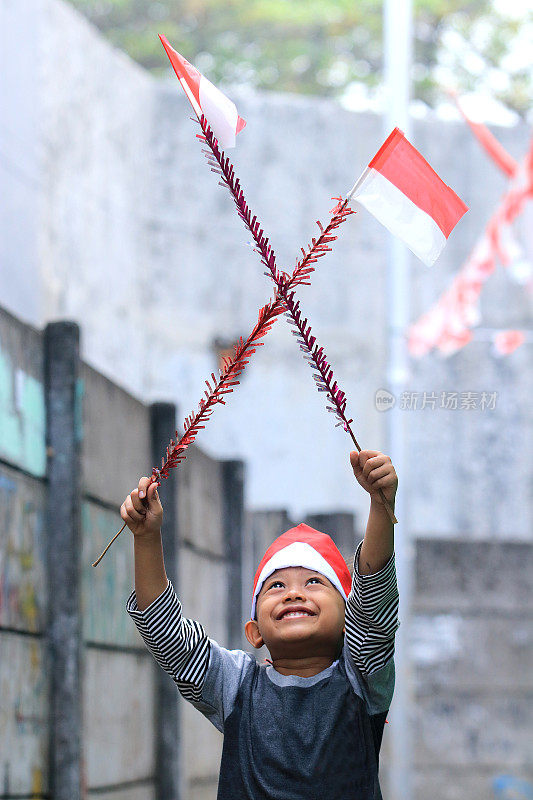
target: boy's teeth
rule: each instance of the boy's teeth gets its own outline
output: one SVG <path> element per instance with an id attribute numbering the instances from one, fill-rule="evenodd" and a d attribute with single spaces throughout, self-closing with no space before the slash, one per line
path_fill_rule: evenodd
<path id="1" fill-rule="evenodd" d="M 284 618 L 289 617 L 294 617 L 309 616 L 311 615 L 307 612 L 289 612 L 283 615 Z"/>

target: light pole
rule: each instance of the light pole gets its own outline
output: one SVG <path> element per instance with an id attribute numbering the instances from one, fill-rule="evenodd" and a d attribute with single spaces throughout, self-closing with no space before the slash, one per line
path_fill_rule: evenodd
<path id="1" fill-rule="evenodd" d="M 389 236 L 387 275 L 388 309 L 388 333 L 387 384 L 396 399 L 394 407 L 386 412 L 388 450 L 399 475 L 399 488 L 396 507 L 396 515 L 399 521 L 396 527 L 396 562 L 400 596 L 400 612 L 401 626 L 396 637 L 396 688 L 391 710 L 390 736 L 392 745 L 391 775 L 390 789 L 393 800 L 413 800 L 412 778 L 413 752 L 411 714 L 411 692 L 412 680 L 408 648 L 413 582 L 413 545 L 411 541 L 407 505 L 405 500 L 408 464 L 405 432 L 406 416 L 400 406 L 401 394 L 406 388 L 409 372 L 405 333 L 409 320 L 409 254 L 404 244 L 395 237 Z M 409 104 L 411 80 L 412 0 L 384 0 L 384 56 L 386 99 L 384 116 L 385 136 L 397 125 L 410 138 Z"/>

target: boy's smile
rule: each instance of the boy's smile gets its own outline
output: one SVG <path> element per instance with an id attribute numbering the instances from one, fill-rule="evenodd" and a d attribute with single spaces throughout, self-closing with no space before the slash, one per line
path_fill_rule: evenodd
<path id="1" fill-rule="evenodd" d="M 269 650 L 275 667 L 279 669 L 279 663 L 314 660 L 323 669 L 330 665 L 337 656 L 344 628 L 345 601 L 336 587 L 321 573 L 302 567 L 288 567 L 276 571 L 266 579 L 257 598 L 257 620 L 247 621 L 245 629 L 247 638 L 254 647 L 261 647 L 264 643 Z"/>
<path id="2" fill-rule="evenodd" d="M 308 609 L 298 606 L 297 607 L 289 606 L 281 611 L 279 615 L 278 614 L 278 619 L 299 618 L 311 616 L 315 616 L 315 612 L 313 612 Z"/>

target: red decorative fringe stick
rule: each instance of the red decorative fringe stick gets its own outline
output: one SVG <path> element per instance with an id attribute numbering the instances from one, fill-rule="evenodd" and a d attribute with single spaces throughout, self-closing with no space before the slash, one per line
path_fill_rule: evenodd
<path id="1" fill-rule="evenodd" d="M 361 449 L 350 426 L 353 420 L 346 415 L 346 399 L 345 394 L 334 379 L 332 369 L 327 359 L 323 348 L 316 343 L 316 337 L 312 335 L 311 327 L 306 318 L 302 318 L 299 301 L 295 299 L 294 286 L 305 281 L 299 281 L 291 286 L 285 281 L 286 276 L 277 269 L 274 251 L 258 222 L 256 216 L 252 216 L 241 188 L 239 179 L 235 177 L 234 167 L 227 156 L 219 149 L 217 141 L 203 114 L 200 120 L 203 134 L 197 136 L 210 147 L 203 150 L 213 171 L 220 175 L 222 179 L 219 184 L 228 188 L 234 200 L 239 215 L 252 234 L 257 245 L 255 249 L 268 271 L 264 273 L 273 280 L 277 287 L 277 296 L 281 297 L 287 309 L 287 317 L 308 363 L 316 370 L 314 377 L 319 392 L 326 392 L 327 410 L 335 414 L 337 421 L 336 426 L 342 426 L 349 435 L 358 451 Z M 340 198 L 333 215 L 347 215 L 353 212 L 347 208 L 348 201 Z M 393 523 L 397 522 L 393 509 L 380 488 L 380 494 L 390 518 Z M 318 252 L 314 258 L 315 262 L 322 253 Z"/>
<path id="2" fill-rule="evenodd" d="M 176 440 L 170 440 L 160 468 L 153 468 L 150 482 L 160 485 L 161 479 L 169 476 L 170 469 L 175 467 L 185 459 L 187 450 L 214 411 L 217 404 L 225 404 L 224 395 L 232 392 L 235 386 L 239 384 L 238 378 L 256 349 L 264 344 L 261 340 L 268 332 L 277 319 L 286 309 L 285 303 L 278 289 L 274 298 L 260 310 L 257 323 L 246 341 L 241 338 L 239 343 L 235 348 L 235 356 L 231 359 L 224 357 L 218 380 L 213 372 L 210 381 L 206 381 L 207 388 L 195 414 L 191 413 L 185 420 L 183 436 L 179 437 L 178 431 L 175 432 Z M 312 265 L 331 248 L 329 244 L 337 238 L 331 232 L 339 227 L 352 212 L 345 205 L 338 205 L 333 211 L 332 217 L 325 229 L 317 220 L 321 233 L 317 239 L 313 238 L 307 252 L 302 248 L 302 259 L 298 261 L 291 276 L 278 272 L 279 280 L 289 292 L 297 285 L 309 285 L 309 275 L 316 269 Z M 93 564 L 95 568 L 112 544 L 126 526 L 125 523 Z"/>
<path id="3" fill-rule="evenodd" d="M 234 359 L 224 359 L 219 379 L 212 373 L 211 377 L 212 385 L 206 380 L 207 389 L 195 415 L 191 413 L 185 420 L 185 432 L 177 442 L 171 441 L 168 447 L 160 469 L 154 468 L 152 472 L 152 482 L 161 482 L 161 478 L 168 478 L 169 470 L 185 459 L 188 446 L 193 443 L 199 430 L 205 427 L 204 423 L 212 414 L 217 403 L 225 403 L 223 395 L 233 391 L 233 387 L 240 383 L 237 379 L 257 347 L 264 345 L 259 340 L 267 334 L 278 316 L 286 310 L 285 292 L 291 292 L 296 285 L 309 285 L 309 276 L 314 270 L 312 264 L 331 249 L 329 243 L 337 238 L 330 233 L 341 224 L 351 212 L 339 205 L 332 211 L 333 215 L 326 229 L 317 221 L 321 234 L 317 240 L 313 239 L 307 253 L 302 249 L 303 258 L 298 262 L 291 276 L 275 270 L 279 284 L 275 298 L 260 310 L 258 322 L 245 343 L 242 338 L 235 349 Z M 275 257 L 271 249 L 271 257 L 275 262 Z"/>
<path id="4" fill-rule="evenodd" d="M 239 384 L 239 376 L 258 347 L 263 345 L 262 338 L 267 334 L 275 320 L 285 310 L 281 301 L 274 299 L 260 310 L 257 323 L 246 342 L 241 338 L 236 348 L 233 359 L 223 358 L 223 367 L 217 380 L 215 373 L 211 373 L 211 380 L 205 380 L 207 388 L 196 413 L 192 413 L 186 418 L 182 437 L 175 431 L 176 441 L 171 439 L 166 449 L 166 457 L 162 458 L 161 468 L 153 468 L 150 482 L 160 484 L 162 478 L 168 478 L 170 470 L 186 458 L 186 451 L 194 441 L 199 431 L 203 428 L 214 411 L 217 404 L 225 404 L 225 395 L 232 392 L 235 386 Z M 93 565 L 97 565 L 118 536 L 126 526 L 126 522 L 109 543 Z"/>

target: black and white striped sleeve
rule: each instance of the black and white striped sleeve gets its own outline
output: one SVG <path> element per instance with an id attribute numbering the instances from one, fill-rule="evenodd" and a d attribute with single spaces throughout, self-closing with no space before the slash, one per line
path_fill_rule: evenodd
<path id="1" fill-rule="evenodd" d="M 360 575 L 358 568 L 361 542 L 357 548 L 354 560 L 354 570 L 351 589 L 346 606 L 345 618 L 346 640 L 352 659 L 363 674 L 370 675 L 383 667 L 393 657 L 395 632 L 399 626 L 398 617 L 398 593 L 394 553 L 388 562 L 379 572 L 369 575 Z"/>
<path id="2" fill-rule="evenodd" d="M 198 702 L 201 698 L 201 693 L 208 667 L 210 646 L 208 638 L 202 626 L 194 620 L 183 618 L 181 604 L 170 581 L 166 589 L 143 611 L 138 610 L 135 592 L 131 593 L 125 608 L 133 620 L 147 647 L 161 667 L 171 676 L 176 683 L 180 692 L 185 699 Z"/>

